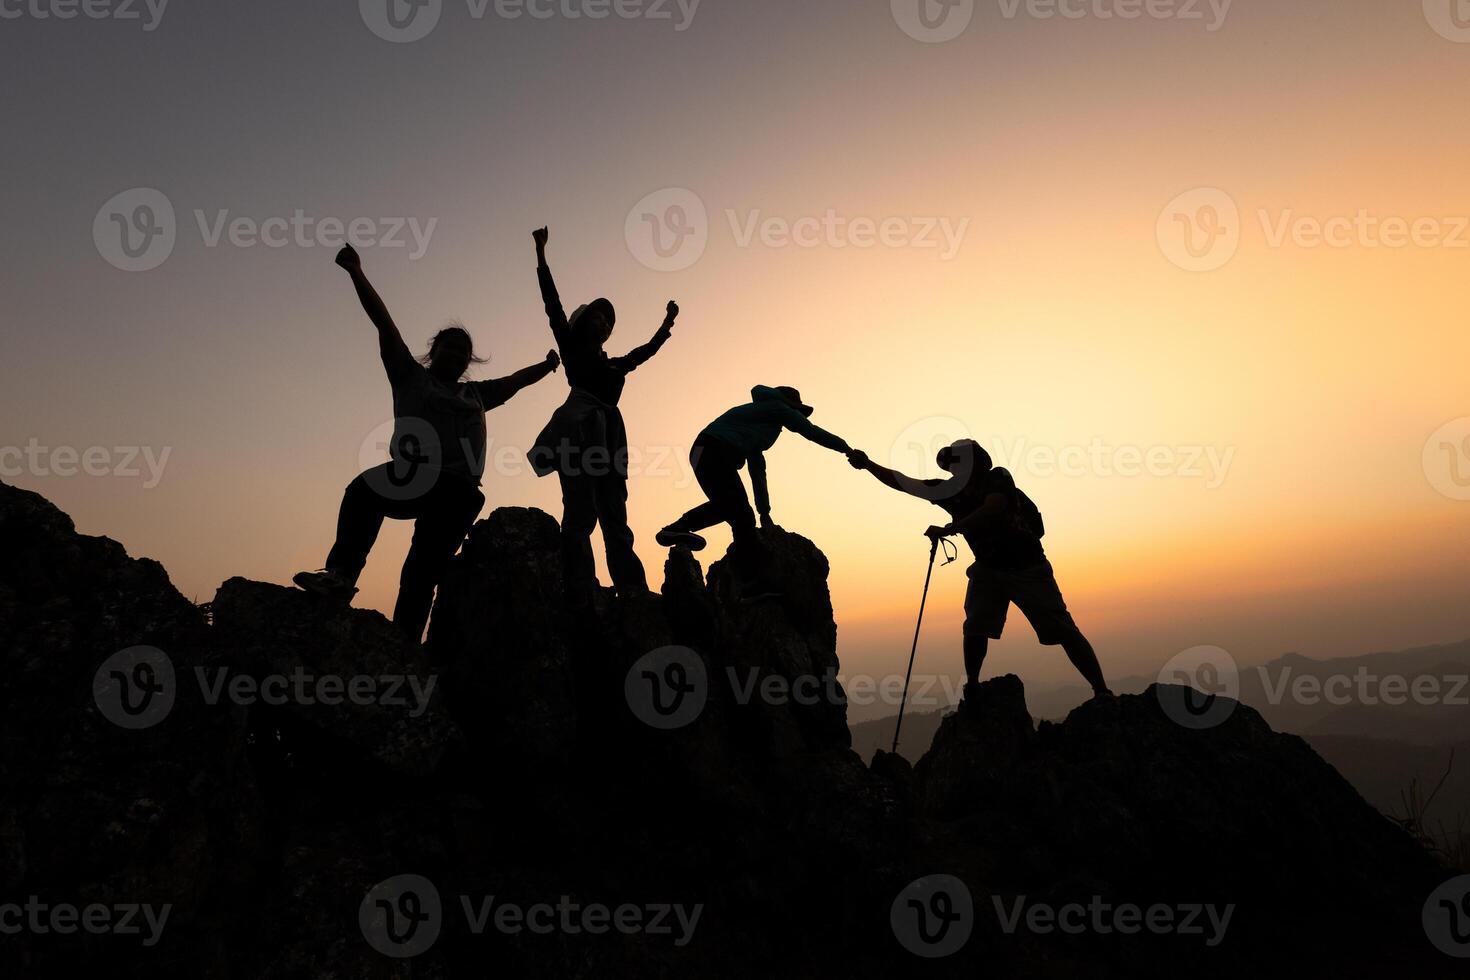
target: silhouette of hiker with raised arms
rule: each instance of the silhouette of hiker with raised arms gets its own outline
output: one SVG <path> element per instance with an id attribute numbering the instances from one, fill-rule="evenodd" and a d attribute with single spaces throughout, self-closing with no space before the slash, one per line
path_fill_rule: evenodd
<path id="1" fill-rule="evenodd" d="M 538 437 L 527 458 L 539 476 L 558 473 L 563 497 L 561 544 L 564 584 L 568 599 L 576 606 L 589 606 L 596 580 L 590 537 L 597 524 L 601 523 L 610 575 L 619 596 L 649 592 L 644 567 L 634 551 L 634 536 L 627 519 L 628 442 L 623 418 L 618 406 L 628 375 L 654 356 L 668 340 L 680 309 L 674 301 L 668 302 L 666 317 L 650 341 L 620 357 L 609 357 L 603 349 L 617 323 L 613 303 L 602 297 L 566 315 L 545 255 L 550 230 L 544 227 L 533 232 L 538 262 L 537 274 L 549 323 L 563 360 L 571 392 Z"/>
<path id="2" fill-rule="evenodd" d="M 471 364 L 486 362 L 474 355 L 472 337 L 462 326 L 452 325 L 436 333 L 422 362 L 413 357 L 381 298 L 364 274 L 358 253 L 349 245 L 340 251 L 335 262 L 349 273 L 365 312 L 378 331 L 380 353 L 393 393 L 395 420 L 389 462 L 363 472 L 346 488 L 339 515 L 336 539 L 323 571 L 298 573 L 293 579 L 299 587 L 321 596 L 348 601 L 357 593 L 356 583 L 385 518 L 416 521 L 412 542 L 402 570 L 393 622 L 417 642 L 422 637 L 431 609 L 434 592 L 447 566 L 485 502 L 480 486 L 486 455 L 486 413 L 556 370 L 560 362 L 554 350 L 544 360 L 502 379 L 476 382 L 461 381 Z"/>
<path id="3" fill-rule="evenodd" d="M 974 440 L 962 440 L 938 452 L 937 464 L 952 475 L 949 479 L 915 479 L 874 463 L 860 450 L 849 453 L 849 461 L 855 469 L 866 470 L 885 485 L 938 505 L 955 518 L 948 526 L 930 526 L 924 534 L 932 539 L 963 534 L 976 559 L 967 572 L 969 579 L 964 605 L 963 644 L 967 701 L 976 690 L 990 639 L 1000 639 L 1010 604 L 1014 602 L 1031 623 L 1042 645 L 1060 645 L 1097 696 L 1111 696 L 1095 653 L 1069 613 L 1041 543 L 1045 531 L 1041 513 L 1004 468 L 994 467 L 990 455 Z"/>
<path id="4" fill-rule="evenodd" d="M 786 428 L 821 446 L 846 454 L 853 451 L 843 439 L 816 426 L 809 420 L 815 409 L 805 404 L 796 388 L 757 386 L 751 390 L 752 402 L 730 409 L 703 429 L 695 440 L 689 456 L 695 476 L 708 501 L 685 514 L 656 534 L 657 543 L 669 547 L 682 546 L 694 551 L 702 550 L 708 542 L 696 532 L 722 522 L 730 524 L 733 536 L 733 556 L 748 600 L 777 593 L 765 578 L 769 558 L 756 530 L 756 519 L 738 471 L 747 464 L 762 528 L 772 526 L 764 452 L 771 448 Z"/>

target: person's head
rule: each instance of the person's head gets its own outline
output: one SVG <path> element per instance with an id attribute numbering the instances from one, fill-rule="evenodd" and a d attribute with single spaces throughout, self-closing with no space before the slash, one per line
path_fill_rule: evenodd
<path id="1" fill-rule="evenodd" d="M 569 319 L 569 326 L 575 339 L 580 343 L 599 348 L 610 338 L 616 324 L 616 313 L 613 304 L 605 298 L 600 298 L 577 309 Z"/>
<path id="2" fill-rule="evenodd" d="M 775 390 L 781 398 L 808 418 L 814 413 L 814 408 L 804 403 L 798 389 L 788 386 L 778 386 Z"/>
<path id="3" fill-rule="evenodd" d="M 959 478 L 966 479 L 988 473 L 993 467 L 993 462 L 987 451 L 972 439 L 962 439 L 940 450 L 936 457 L 936 462 L 941 468 Z"/>
<path id="4" fill-rule="evenodd" d="M 485 363 L 486 359 L 475 356 L 473 341 L 468 331 L 460 323 L 453 323 L 436 333 L 431 342 L 429 351 L 421 360 L 433 375 L 442 380 L 452 382 L 457 381 L 465 375 L 471 364 Z"/>

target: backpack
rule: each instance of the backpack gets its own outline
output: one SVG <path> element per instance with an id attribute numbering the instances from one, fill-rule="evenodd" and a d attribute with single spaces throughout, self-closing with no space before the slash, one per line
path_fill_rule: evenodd
<path id="1" fill-rule="evenodd" d="M 1044 538 L 1045 533 L 1045 527 L 1043 518 L 1036 504 L 1021 489 L 1017 488 L 1014 491 L 1012 511 L 1017 528 L 1038 539 Z"/>

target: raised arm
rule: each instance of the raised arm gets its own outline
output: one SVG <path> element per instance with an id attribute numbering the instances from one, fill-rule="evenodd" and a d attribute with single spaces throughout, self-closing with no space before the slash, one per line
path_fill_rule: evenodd
<path id="1" fill-rule="evenodd" d="M 338 253 L 335 262 L 349 274 L 363 308 L 378 332 L 381 358 L 390 377 L 394 377 L 413 364 L 413 358 L 385 304 L 362 270 L 360 257 L 352 245 L 346 245 Z"/>
<path id="2" fill-rule="evenodd" d="M 549 351 L 545 359 L 503 378 L 474 383 L 479 390 L 482 402 L 487 410 L 504 404 L 522 390 L 540 381 L 555 371 L 560 364 L 560 357 L 555 350 Z"/>
<path id="3" fill-rule="evenodd" d="M 549 239 L 549 228 L 543 227 L 533 232 L 538 262 L 537 273 L 543 301 L 550 326 L 558 346 L 565 350 L 570 334 L 568 319 L 558 293 L 552 274 L 546 261 L 545 249 Z"/>
<path id="4" fill-rule="evenodd" d="M 672 299 L 667 305 L 665 319 L 653 336 L 651 340 L 620 357 L 612 359 L 624 372 L 631 372 L 653 357 L 669 339 L 679 313 L 679 307 Z"/>
<path id="5" fill-rule="evenodd" d="M 748 457 L 748 466 L 756 507 L 762 526 L 769 527 L 771 523 L 770 511 L 771 507 L 768 490 L 766 461 L 763 453 L 755 452 Z"/>

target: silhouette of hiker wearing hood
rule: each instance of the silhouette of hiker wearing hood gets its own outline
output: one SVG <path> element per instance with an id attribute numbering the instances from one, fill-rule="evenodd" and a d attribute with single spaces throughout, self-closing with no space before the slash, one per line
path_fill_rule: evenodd
<path id="1" fill-rule="evenodd" d="M 990 639 L 1000 639 L 1010 604 L 1014 602 L 1031 623 L 1042 645 L 1060 645 L 1097 696 L 1110 695 L 1095 653 L 1069 613 L 1041 543 L 1045 531 L 1041 513 L 1004 468 L 994 467 L 990 455 L 974 440 L 962 440 L 938 452 L 937 464 L 952 475 L 947 479 L 918 480 L 874 463 L 861 451 L 849 453 L 849 461 L 855 469 L 866 470 L 885 485 L 938 505 L 955 518 L 949 525 L 929 527 L 924 533 L 932 539 L 963 534 L 976 560 L 968 570 L 963 639 L 967 702 L 975 691 Z"/>
<path id="2" fill-rule="evenodd" d="M 387 308 L 363 272 L 358 253 L 349 245 L 340 251 L 335 262 L 350 274 L 365 312 L 378 331 L 380 355 L 392 389 L 395 419 L 389 462 L 363 472 L 346 489 L 340 510 L 335 543 L 322 571 L 297 573 L 293 581 L 308 592 L 348 602 L 357 592 L 356 583 L 385 518 L 416 521 L 412 543 L 404 563 L 393 620 L 411 639 L 420 640 L 429 617 L 435 588 L 485 502 L 480 486 L 486 455 L 486 413 L 556 370 L 560 359 L 554 350 L 541 362 L 498 380 L 465 383 L 462 379 L 472 363 L 485 363 L 474 355 L 472 336 L 456 324 L 437 332 L 422 363 L 411 354 Z"/>
<path id="3" fill-rule="evenodd" d="M 633 548 L 635 539 L 627 518 L 628 442 L 623 418 L 618 406 L 628 375 L 654 356 L 669 338 L 680 309 L 670 300 L 665 319 L 650 341 L 621 357 L 609 357 L 603 349 L 615 326 L 616 312 L 608 299 L 597 299 L 566 315 L 544 253 L 550 232 L 544 227 L 533 232 L 538 258 L 538 279 L 550 326 L 566 367 L 570 395 L 541 432 L 527 458 L 539 477 L 557 472 L 562 492 L 561 550 L 566 594 L 577 605 L 589 604 L 596 579 L 590 537 L 597 524 L 601 524 L 610 576 L 619 595 L 649 592 L 645 571 Z"/>
<path id="4" fill-rule="evenodd" d="M 762 527 L 772 527 L 764 452 L 771 448 L 786 428 L 821 446 L 846 454 L 852 451 L 843 439 L 818 427 L 809 420 L 815 409 L 805 404 L 796 388 L 757 386 L 751 390 L 752 402 L 730 409 L 699 432 L 689 455 L 697 481 L 709 501 L 691 510 L 656 534 L 657 543 L 667 547 L 683 546 L 693 551 L 702 550 L 708 542 L 696 532 L 723 522 L 732 526 L 734 558 L 749 599 L 776 593 L 764 579 L 768 557 L 756 531 L 756 520 L 738 470 L 747 465 Z"/>

